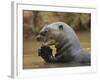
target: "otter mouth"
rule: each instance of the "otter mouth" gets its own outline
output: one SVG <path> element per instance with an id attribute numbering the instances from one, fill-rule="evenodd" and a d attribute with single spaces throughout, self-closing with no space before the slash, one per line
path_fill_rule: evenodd
<path id="1" fill-rule="evenodd" d="M 55 40 L 45 40 L 47 41 L 42 41 L 42 46 L 51 46 L 56 44 Z"/>
<path id="2" fill-rule="evenodd" d="M 56 45 L 57 42 L 52 38 L 42 37 L 44 36 L 38 35 L 36 38 L 36 40 L 42 44 L 42 46 L 49 46 Z"/>

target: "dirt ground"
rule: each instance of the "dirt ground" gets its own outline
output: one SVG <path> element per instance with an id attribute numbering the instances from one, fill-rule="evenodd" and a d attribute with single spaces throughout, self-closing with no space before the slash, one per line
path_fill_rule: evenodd
<path id="1" fill-rule="evenodd" d="M 23 55 L 23 69 L 27 69 L 42 68 L 52 68 L 61 67 L 65 67 L 74 66 L 71 64 L 49 64 L 45 63 L 41 57 L 39 55 L 38 57 L 38 52 L 37 51 L 40 46 L 40 43 L 35 40 L 35 37 L 32 37 L 32 38 L 25 40 L 24 39 L 23 46 L 23 52 L 24 50 Z M 77 32 L 77 34 L 80 40 L 81 44 L 83 48 L 90 51 L 91 47 L 91 41 L 89 40 L 91 40 L 90 36 L 90 32 Z"/>

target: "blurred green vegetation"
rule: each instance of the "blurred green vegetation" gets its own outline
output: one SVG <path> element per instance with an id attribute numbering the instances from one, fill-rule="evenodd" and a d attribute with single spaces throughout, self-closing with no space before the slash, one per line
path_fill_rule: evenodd
<path id="1" fill-rule="evenodd" d="M 70 26 L 76 30 L 80 30 L 78 31 L 85 30 L 90 30 L 90 26 L 91 22 L 90 19 L 91 21 L 90 17 L 91 19 L 91 15 L 86 13 L 67 13 L 65 14 L 66 18 L 66 23 L 70 25 Z"/>
<path id="2" fill-rule="evenodd" d="M 71 26 L 74 30 L 79 31 L 90 31 L 91 25 L 91 14 L 89 13 L 82 13 L 68 12 L 53 12 L 39 11 L 34 11 L 27 10 L 23 11 L 23 16 L 24 14 L 23 19 L 24 23 L 23 21 L 24 27 L 24 34 L 30 35 L 31 33 L 35 34 L 39 32 L 44 26 L 44 25 L 49 24 L 55 22 L 60 22 L 58 21 L 63 22 L 64 22 Z"/>

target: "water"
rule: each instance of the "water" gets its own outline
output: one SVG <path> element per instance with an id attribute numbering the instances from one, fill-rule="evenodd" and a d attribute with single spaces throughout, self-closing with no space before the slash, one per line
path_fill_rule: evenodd
<path id="1" fill-rule="evenodd" d="M 49 64 L 45 63 L 45 62 L 39 55 L 38 57 L 38 52 L 37 51 L 41 44 L 35 40 L 35 37 L 32 38 L 27 40 L 24 40 L 23 51 L 24 51 L 23 54 L 23 68 L 26 69 L 42 68 L 51 68 L 62 67 L 66 67 L 77 66 L 80 64 L 68 64 L 70 63 L 66 64 Z M 81 44 L 83 48 L 90 51 L 91 47 L 91 45 L 90 42 L 91 44 L 90 38 L 91 40 L 90 36 L 90 32 L 77 32 L 77 34 L 80 40 Z"/>

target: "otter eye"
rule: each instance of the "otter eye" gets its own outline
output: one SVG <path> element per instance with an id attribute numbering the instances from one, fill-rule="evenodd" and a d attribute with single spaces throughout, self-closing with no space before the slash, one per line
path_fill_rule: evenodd
<path id="1" fill-rule="evenodd" d="M 43 31 L 45 32 L 41 32 L 40 35 L 45 36 L 46 36 L 47 31 Z"/>
<path id="2" fill-rule="evenodd" d="M 43 32 L 46 33 L 49 31 L 47 30 L 45 31 Z"/>
<path id="3" fill-rule="evenodd" d="M 45 36 L 45 33 L 41 32 L 43 33 L 40 33 L 41 36 Z"/>

